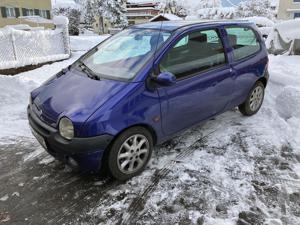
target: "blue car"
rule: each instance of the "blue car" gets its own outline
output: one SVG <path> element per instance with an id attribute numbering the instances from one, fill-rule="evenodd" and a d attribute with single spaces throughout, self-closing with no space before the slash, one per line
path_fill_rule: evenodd
<path id="1" fill-rule="evenodd" d="M 135 25 L 111 37 L 91 50 L 70 66 L 54 76 L 32 92 L 28 109 L 28 119 L 34 135 L 49 154 L 62 161 L 85 170 L 98 171 L 102 168 L 107 168 L 111 175 L 118 180 L 126 180 L 142 172 L 145 168 L 151 156 L 153 146 L 164 142 L 180 132 L 237 106 L 242 114 L 250 116 L 258 112 L 263 102 L 265 88 L 268 81 L 268 55 L 262 38 L 254 24 L 246 21 L 193 22 L 180 21 L 176 22 L 158 22 Z"/>

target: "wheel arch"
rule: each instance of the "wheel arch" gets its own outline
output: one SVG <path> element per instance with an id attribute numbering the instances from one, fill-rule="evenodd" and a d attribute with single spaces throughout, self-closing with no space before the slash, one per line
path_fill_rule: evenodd
<path id="1" fill-rule="evenodd" d="M 157 142 L 157 134 L 153 127 L 148 124 L 142 123 L 138 124 L 135 124 L 125 128 L 117 133 L 112 141 L 112 142 L 120 135 L 127 130 L 132 128 L 135 127 L 142 127 L 146 129 L 151 133 L 153 140 L 153 144 L 154 146 Z"/>
<path id="2" fill-rule="evenodd" d="M 259 81 L 263 83 L 264 87 L 268 86 L 267 85 L 267 81 L 268 82 L 266 78 L 264 77 L 262 77 L 258 79 L 257 82 Z"/>

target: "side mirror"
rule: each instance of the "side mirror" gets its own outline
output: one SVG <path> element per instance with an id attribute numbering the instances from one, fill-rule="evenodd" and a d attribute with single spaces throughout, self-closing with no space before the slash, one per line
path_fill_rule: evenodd
<path id="1" fill-rule="evenodd" d="M 155 81 L 159 84 L 165 86 L 171 86 L 175 84 L 176 84 L 176 79 L 175 75 L 169 72 L 164 72 L 160 73 L 156 78 Z"/>

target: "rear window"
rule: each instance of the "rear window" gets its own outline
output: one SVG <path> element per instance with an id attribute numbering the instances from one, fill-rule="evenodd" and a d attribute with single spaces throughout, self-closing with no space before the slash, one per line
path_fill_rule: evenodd
<path id="1" fill-rule="evenodd" d="M 247 57 L 259 51 L 260 49 L 260 44 L 257 37 L 255 33 L 251 28 L 235 27 L 228 27 L 230 28 L 226 28 L 230 44 L 233 49 L 234 55 L 234 60 L 239 60 Z"/>

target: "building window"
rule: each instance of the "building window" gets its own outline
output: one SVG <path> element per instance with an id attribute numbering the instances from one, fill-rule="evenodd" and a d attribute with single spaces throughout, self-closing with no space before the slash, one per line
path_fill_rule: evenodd
<path id="1" fill-rule="evenodd" d="M 6 7 L 6 16 L 9 18 L 15 18 L 16 17 L 15 10 L 13 7 Z"/>
<path id="2" fill-rule="evenodd" d="M 298 13 L 294 13 L 294 18 L 300 18 L 300 12 L 296 12 Z"/>
<path id="3" fill-rule="evenodd" d="M 34 9 L 27 9 L 27 16 L 34 16 L 35 14 Z"/>
<path id="4" fill-rule="evenodd" d="M 44 18 L 47 18 L 47 10 L 40 10 L 40 16 Z"/>
<path id="5" fill-rule="evenodd" d="M 293 0 L 295 4 L 296 3 L 300 3 L 300 0 Z"/>

